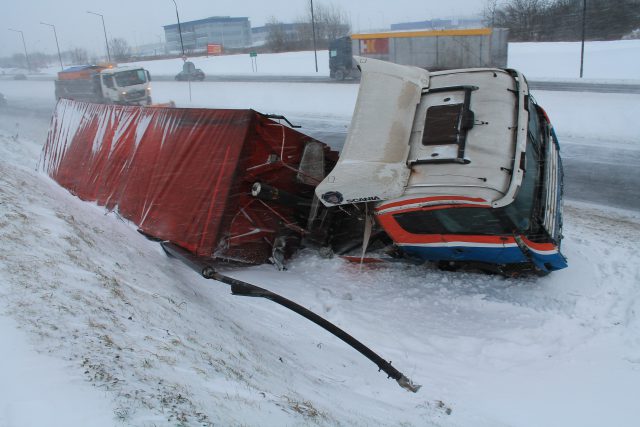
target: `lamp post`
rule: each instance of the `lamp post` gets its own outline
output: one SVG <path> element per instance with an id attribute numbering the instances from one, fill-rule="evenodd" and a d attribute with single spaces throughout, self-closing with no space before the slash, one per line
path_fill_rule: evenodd
<path id="1" fill-rule="evenodd" d="M 31 71 L 31 67 L 28 55 L 25 41 L 23 31 L 10 28 L 8 30 L 15 32 L 17 32 L 21 34 L 23 45 L 25 56 L 27 67 L 28 71 Z"/>
<path id="2" fill-rule="evenodd" d="M 175 7 L 179 33 L 180 40 L 183 60 L 186 61 L 186 57 L 184 49 L 181 27 L 178 10 L 176 1 L 174 0 L 173 1 Z"/>
<path id="3" fill-rule="evenodd" d="M 60 65 L 62 71 L 63 67 L 64 69 L 59 46 L 59 45 L 57 37 L 57 33 L 56 30 L 55 25 L 46 23 L 44 22 L 40 22 L 40 24 L 52 27 L 54 32 L 55 41 L 56 41 L 57 50 L 59 58 Z"/>
<path id="4" fill-rule="evenodd" d="M 580 78 L 584 77 L 583 76 L 584 51 L 585 36 L 586 30 L 586 0 L 583 0 L 582 26 L 581 50 L 580 72 Z"/>
<path id="5" fill-rule="evenodd" d="M 315 69 L 317 73 L 318 71 L 317 55 L 316 42 L 315 21 L 314 15 L 313 0 L 310 0 L 311 13 L 312 23 L 313 43 L 314 50 L 315 64 Z"/>
<path id="6" fill-rule="evenodd" d="M 87 13 L 95 15 L 100 16 L 102 20 L 104 34 L 108 61 L 110 64 L 111 60 L 108 41 L 107 37 L 106 28 L 104 20 L 104 16 L 101 14 L 89 11 L 87 11 Z"/>

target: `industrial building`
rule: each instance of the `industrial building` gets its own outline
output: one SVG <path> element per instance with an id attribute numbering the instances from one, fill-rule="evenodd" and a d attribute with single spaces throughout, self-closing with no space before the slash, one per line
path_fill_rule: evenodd
<path id="1" fill-rule="evenodd" d="M 203 19 L 185 22 L 181 22 L 182 42 L 183 42 L 185 51 L 191 51 L 206 50 L 207 44 L 211 43 L 223 45 L 223 49 L 236 48 L 243 48 L 252 46 L 252 38 L 251 25 L 248 17 L 242 17 L 216 16 Z M 165 36 L 168 52 L 181 52 L 181 47 L 178 23 L 164 26 Z"/>

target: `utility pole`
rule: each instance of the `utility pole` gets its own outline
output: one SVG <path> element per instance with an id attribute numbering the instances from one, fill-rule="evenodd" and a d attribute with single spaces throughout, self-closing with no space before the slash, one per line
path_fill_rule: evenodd
<path id="1" fill-rule="evenodd" d="M 54 32 L 54 35 L 56 43 L 59 59 L 61 70 L 64 68 L 63 65 L 58 41 L 57 36 L 55 25 L 46 23 L 44 22 L 40 22 L 40 24 L 52 27 Z"/>
<path id="2" fill-rule="evenodd" d="M 312 23 L 313 43 L 314 50 L 315 64 L 315 68 L 316 72 L 318 72 L 317 53 L 316 42 L 315 21 L 314 15 L 313 0 L 310 0 L 311 13 Z"/>
<path id="3" fill-rule="evenodd" d="M 101 17 L 102 21 L 104 34 L 107 53 L 108 62 L 111 63 L 111 59 L 110 54 L 108 41 L 107 36 L 106 28 L 104 20 L 104 16 L 101 14 L 89 11 L 87 11 L 87 13 L 96 15 Z"/>
<path id="4" fill-rule="evenodd" d="M 176 1 L 174 0 L 173 0 L 176 12 L 176 14 L 178 25 L 179 34 L 181 46 L 182 54 L 183 61 L 186 61 L 186 56 L 185 54 L 183 41 L 181 29 L 181 25 Z"/>
<path id="5" fill-rule="evenodd" d="M 584 48 L 586 29 L 586 0 L 583 0 L 582 26 L 581 49 L 580 73 L 580 78 L 584 77 L 583 76 L 584 54 Z"/>
<path id="6" fill-rule="evenodd" d="M 27 51 L 26 45 L 24 37 L 23 31 L 10 28 L 8 30 L 15 32 L 17 32 L 21 34 L 23 45 L 25 56 L 27 67 L 28 71 L 31 71 L 31 66 Z"/>

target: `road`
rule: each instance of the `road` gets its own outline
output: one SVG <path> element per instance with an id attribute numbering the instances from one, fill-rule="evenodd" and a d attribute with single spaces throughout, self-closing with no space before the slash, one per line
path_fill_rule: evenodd
<path id="1" fill-rule="evenodd" d="M 620 82 L 598 82 L 588 81 L 584 82 L 576 81 L 548 81 L 528 80 L 529 85 L 532 90 L 583 92 L 612 93 L 640 94 L 640 83 Z M 326 76 L 303 76 L 259 75 L 255 76 L 251 75 L 207 75 L 204 81 L 209 82 L 282 83 L 317 83 L 340 84 L 358 84 L 360 79 L 352 79 L 341 81 L 337 81 Z M 154 81 L 163 82 L 174 81 L 174 76 L 166 75 L 157 75 L 152 77 Z M 50 81 L 55 78 L 51 75 L 29 77 L 35 80 L 45 80 Z"/>
<path id="2" fill-rule="evenodd" d="M 640 143 L 618 143 L 591 138 L 567 137 L 560 135 L 565 173 L 565 193 L 567 199 L 599 204 L 636 211 L 640 211 L 640 197 L 638 197 L 640 185 Z M 349 118 L 348 112 L 335 115 L 325 114 L 319 110 L 313 111 L 307 106 L 306 112 L 298 113 L 289 99 L 278 99 L 277 95 L 285 84 L 281 83 L 265 84 L 242 83 L 238 86 L 253 96 L 244 104 L 233 103 L 223 106 L 227 108 L 254 108 L 260 111 L 273 112 L 285 112 L 293 122 L 302 126 L 301 131 L 338 149 L 342 148 L 347 133 Z M 10 132 L 17 132 L 24 136 L 37 140 L 45 140 L 51 113 L 55 103 L 49 82 L 4 82 L 0 86 L 0 91 L 8 95 L 11 106 L 0 111 L 0 128 Z M 163 102 L 163 97 L 173 97 L 177 89 L 183 92 L 184 83 L 155 81 L 154 92 L 159 95 L 156 100 Z M 342 85 L 308 85 L 301 85 L 297 90 L 302 91 L 314 87 L 315 94 L 342 89 L 353 92 L 355 88 Z M 227 84 L 203 82 L 193 86 L 200 93 L 221 93 Z M 336 103 L 349 103 L 350 96 L 335 100 Z M 342 111 L 351 111 L 353 105 L 344 107 Z M 25 89 L 16 90 L 9 95 L 8 91 L 17 87 Z M 302 96 L 312 97 L 317 95 Z"/>

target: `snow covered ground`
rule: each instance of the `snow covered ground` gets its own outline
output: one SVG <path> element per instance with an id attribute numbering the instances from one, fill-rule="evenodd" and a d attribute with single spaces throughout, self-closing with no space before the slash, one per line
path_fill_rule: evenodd
<path id="1" fill-rule="evenodd" d="M 548 42 L 546 43 L 509 43 L 508 62 L 509 67 L 521 70 L 530 80 L 579 79 L 581 42 Z M 631 80 L 636 82 L 640 80 L 640 65 L 637 60 L 640 55 L 640 40 L 621 40 L 617 41 L 594 41 L 585 43 L 584 66 L 584 80 Z"/>
<path id="2" fill-rule="evenodd" d="M 249 54 L 228 55 L 213 57 L 197 57 L 189 59 L 207 75 L 254 75 L 329 76 L 328 50 L 317 51 L 318 69 L 316 73 L 314 51 L 272 54 L 259 54 L 257 58 L 258 67 L 257 72 L 253 71 Z M 522 71 L 529 79 L 568 80 L 579 78 L 581 46 L 579 42 L 550 42 L 546 43 L 509 43 L 508 66 Z M 594 41 L 585 43 L 584 79 L 600 81 L 607 80 L 625 80 L 640 81 L 640 74 L 637 59 L 640 55 L 640 40 L 622 40 L 618 41 Z M 181 70 L 183 61 L 179 58 L 162 60 L 143 61 L 121 65 L 137 65 L 145 67 L 154 76 L 173 76 Z M 60 70 L 55 64 L 40 71 L 44 74 L 55 74 Z M 17 70 L 6 70 L 11 73 Z"/>
<path id="3" fill-rule="evenodd" d="M 267 265 L 233 271 L 228 274 L 278 292 L 339 325 L 379 353 L 424 388 L 414 395 L 401 389 L 355 351 L 321 329 L 269 301 L 231 296 L 226 285 L 204 280 L 178 262 L 165 256 L 158 244 L 146 240 L 116 215 L 77 199 L 35 170 L 44 138 L 41 120 L 28 116 L 30 104 L 45 110 L 53 106 L 52 82 L 0 81 L 0 89 L 25 115 L 0 115 L 0 331 L 4 339 L 0 351 L 0 427 L 269 425 L 600 426 L 635 426 L 640 416 L 636 395 L 640 370 L 640 213 L 572 202 L 565 204 L 565 237 L 563 248 L 570 267 L 542 278 L 507 279 L 479 274 L 442 272 L 425 266 L 394 265 L 359 268 L 337 259 L 324 259 L 311 252 L 300 253 L 283 273 Z M 246 108 L 287 114 L 303 120 L 315 117 L 332 130 L 347 124 L 357 89 L 355 85 L 220 83 L 194 84 L 190 103 L 186 84 L 154 82 L 155 100 L 174 99 L 181 105 Z M 535 95 L 548 111 L 562 139 L 586 138 L 591 143 L 640 151 L 640 137 L 631 125 L 640 112 L 639 95 L 586 94 L 542 92 Z M 631 188 L 628 197 L 638 197 L 637 188 Z"/>
<path id="4" fill-rule="evenodd" d="M 86 425 L 77 417 L 90 412 L 93 425 L 280 425 L 528 425 L 634 426 L 640 414 L 634 393 L 640 380 L 640 253 L 640 218 L 633 214 L 585 205 L 567 205 L 564 249 L 571 267 L 544 278 L 509 279 L 466 273 L 447 273 L 424 267 L 397 265 L 360 269 L 336 259 L 326 260 L 307 252 L 294 259 L 288 272 L 278 272 L 268 265 L 231 272 L 233 276 L 265 286 L 305 305 L 355 335 L 424 387 L 418 394 L 407 393 L 375 370 L 375 366 L 327 333 L 270 302 L 231 296 L 226 286 L 203 279 L 163 253 L 158 245 L 143 238 L 131 225 L 93 205 L 78 200 L 34 170 L 41 144 L 2 133 L 0 137 L 1 171 L 0 235 L 3 243 L 0 297 L 2 314 L 18 324 L 22 336 L 4 342 L 0 426 L 38 426 L 49 412 L 48 426 Z M 70 396 L 66 406 L 54 406 L 61 396 Z M 33 356 L 22 340 L 44 355 Z M 12 332 L 12 326 L 5 318 L 0 324 Z M 69 376 L 55 379 L 62 368 Z"/>

